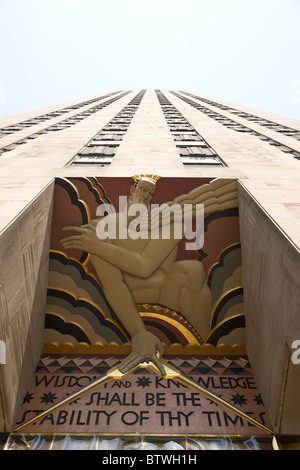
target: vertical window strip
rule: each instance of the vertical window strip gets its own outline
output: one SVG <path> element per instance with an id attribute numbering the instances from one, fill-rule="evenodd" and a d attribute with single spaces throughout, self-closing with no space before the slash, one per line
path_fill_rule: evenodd
<path id="1" fill-rule="evenodd" d="M 4 127 L 0 129 L 0 138 L 22 130 L 27 127 L 30 127 L 50 119 L 57 117 L 61 115 L 91 104 L 100 100 L 103 100 L 110 96 L 121 92 L 114 92 L 105 95 L 101 97 L 98 97 L 82 102 L 60 109 L 26 120 L 20 122 L 15 124 Z"/>
<path id="2" fill-rule="evenodd" d="M 180 91 L 184 94 L 202 102 L 206 103 L 233 114 L 270 129 L 274 131 L 296 139 L 300 141 L 300 130 L 295 129 L 255 115 L 247 112 L 238 110 L 236 109 L 205 98 L 199 97 L 188 92 Z"/>
<path id="3" fill-rule="evenodd" d="M 12 150 L 21 145 L 31 141 L 37 138 L 42 135 L 57 131 L 63 130 L 77 123 L 114 102 L 119 99 L 131 92 L 124 92 L 120 95 L 113 97 L 106 101 L 100 103 L 95 106 L 85 110 L 71 117 L 65 119 L 56 124 L 30 135 L 25 138 L 11 144 L 0 149 L 0 155 Z"/>
<path id="4" fill-rule="evenodd" d="M 188 166 L 192 165 L 195 166 L 210 165 L 225 166 L 225 164 L 215 151 L 196 130 L 172 104 L 160 90 L 156 90 L 156 94 L 167 123 L 174 140 L 183 164 Z"/>
<path id="5" fill-rule="evenodd" d="M 231 119 L 196 102 L 174 91 L 170 92 L 188 104 L 192 106 L 224 126 L 228 128 L 237 132 L 244 133 L 255 136 L 272 146 L 274 146 L 281 151 L 286 154 L 296 159 L 300 160 L 300 152 L 267 136 L 237 122 Z"/>
<path id="6" fill-rule="evenodd" d="M 87 165 L 91 164 L 99 166 L 106 166 L 110 165 L 123 138 L 128 129 L 145 93 L 145 90 L 141 90 L 108 124 L 106 124 L 100 132 L 94 136 L 92 140 L 78 152 L 77 156 L 71 161 L 70 165 L 76 165 L 81 164 Z"/>

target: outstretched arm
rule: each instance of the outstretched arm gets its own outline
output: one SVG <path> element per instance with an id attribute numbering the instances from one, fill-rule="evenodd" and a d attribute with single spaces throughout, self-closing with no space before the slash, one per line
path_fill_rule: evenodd
<path id="1" fill-rule="evenodd" d="M 153 334 L 146 330 L 144 323 L 136 307 L 136 304 L 120 270 L 107 263 L 95 255 L 91 255 L 91 260 L 98 275 L 101 280 L 104 292 L 107 300 L 121 322 L 126 328 L 131 337 L 131 353 L 127 358 L 123 360 L 119 366 L 121 372 L 126 373 L 147 359 L 152 361 L 157 367 L 163 376 L 165 374 L 165 370 L 159 358 L 164 355 L 164 349 L 159 339 Z"/>
<path id="2" fill-rule="evenodd" d="M 97 256 L 121 270 L 123 272 L 141 278 L 148 278 L 161 264 L 178 243 L 178 240 L 166 239 L 149 239 L 141 253 L 134 252 L 123 247 L 101 241 L 97 236 L 95 226 L 89 225 L 80 227 L 66 227 L 62 229 L 77 232 L 80 234 L 67 237 L 60 241 L 65 249 L 77 249 L 91 253 Z"/>
<path id="3" fill-rule="evenodd" d="M 131 353 L 126 359 L 122 361 L 119 367 L 121 372 L 126 373 L 147 359 L 152 361 L 157 367 L 162 375 L 165 375 L 165 370 L 159 358 L 164 352 L 163 347 L 159 339 L 153 334 L 146 330 L 144 323 L 136 307 L 136 305 L 130 290 L 124 279 L 122 272 L 116 267 L 102 259 L 95 254 L 91 254 L 91 261 L 102 283 L 104 293 L 108 302 L 116 314 L 122 324 L 124 325 L 131 337 Z M 71 248 L 76 248 L 93 253 L 93 244 L 86 245 L 89 240 L 88 233 L 94 230 L 90 227 L 85 227 L 83 231 L 80 231 L 81 235 L 77 236 L 67 244 Z M 111 245 L 107 243 L 102 243 L 106 248 Z M 63 247 L 67 248 L 65 243 Z"/>

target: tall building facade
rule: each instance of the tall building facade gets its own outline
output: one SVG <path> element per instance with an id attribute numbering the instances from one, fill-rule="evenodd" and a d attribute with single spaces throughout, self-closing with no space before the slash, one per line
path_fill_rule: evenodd
<path id="1" fill-rule="evenodd" d="M 204 445 L 199 436 L 237 436 L 268 436 L 300 435 L 300 425 L 298 348 L 300 343 L 299 305 L 300 301 L 299 253 L 300 241 L 300 121 L 183 91 L 149 90 L 122 91 L 111 92 L 2 119 L 0 123 L 0 257 L 1 261 L 0 294 L 1 315 L 0 322 L 1 357 L 0 374 L 0 433 L 88 435 L 131 447 L 130 435 L 138 436 L 150 445 L 164 446 L 170 440 L 185 448 Z M 119 231 L 110 242 L 104 239 L 100 248 L 88 248 L 96 241 L 90 238 L 98 220 L 126 212 L 126 204 L 135 197 L 151 202 L 156 209 L 167 203 L 169 207 L 204 205 L 203 241 L 190 248 L 191 237 L 185 232 L 176 242 L 156 237 L 148 245 L 142 235 L 140 218 L 135 218 L 136 238 L 125 242 Z M 150 360 L 142 347 L 132 340 L 144 329 L 164 347 L 163 360 Z M 137 359 L 125 367 L 120 365 L 138 351 Z M 192 235 L 197 238 L 197 227 L 193 226 Z M 65 403 L 65 396 L 74 397 Z"/>

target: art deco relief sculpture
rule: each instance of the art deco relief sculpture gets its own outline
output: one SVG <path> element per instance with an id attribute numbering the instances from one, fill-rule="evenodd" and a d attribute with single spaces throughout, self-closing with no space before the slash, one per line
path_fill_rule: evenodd
<path id="1" fill-rule="evenodd" d="M 194 209 L 200 204 L 204 206 L 204 215 L 237 206 L 237 184 L 231 180 L 214 180 L 193 190 L 189 193 L 178 197 L 164 205 L 168 210 L 176 207 L 178 213 L 169 211 L 168 216 L 169 231 L 167 237 L 158 211 L 150 211 L 150 204 L 155 191 L 157 178 L 146 176 L 135 177 L 124 212 L 112 213 L 103 216 L 82 227 L 65 227 L 65 230 L 72 230 L 77 233 L 61 240 L 64 249 L 79 249 L 90 253 L 92 263 L 102 284 L 103 290 L 107 300 L 131 336 L 131 354 L 118 366 L 121 372 L 127 372 L 148 358 L 153 362 L 164 376 L 164 367 L 158 358 L 165 352 L 159 339 L 146 329 L 142 319 L 136 307 L 136 303 L 157 303 L 181 313 L 204 339 L 208 335 L 211 315 L 211 295 L 202 263 L 197 260 L 177 260 L 178 246 L 184 235 L 178 236 L 179 230 L 184 223 L 178 212 L 178 208 L 191 207 L 190 215 L 195 215 Z M 132 208 L 138 206 L 140 214 L 137 224 L 132 215 Z M 134 226 L 136 230 L 139 224 L 139 231 L 128 235 L 125 230 Z M 151 212 L 151 224 L 142 222 L 150 219 Z"/>

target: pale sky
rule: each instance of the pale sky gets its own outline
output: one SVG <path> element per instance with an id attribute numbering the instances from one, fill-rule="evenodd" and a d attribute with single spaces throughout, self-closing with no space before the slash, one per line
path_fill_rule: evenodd
<path id="1" fill-rule="evenodd" d="M 249 106 L 300 120 L 300 0 L 19 0 L 0 0 L 0 118 L 19 113 L 115 90 L 156 89 L 188 91 Z"/>

